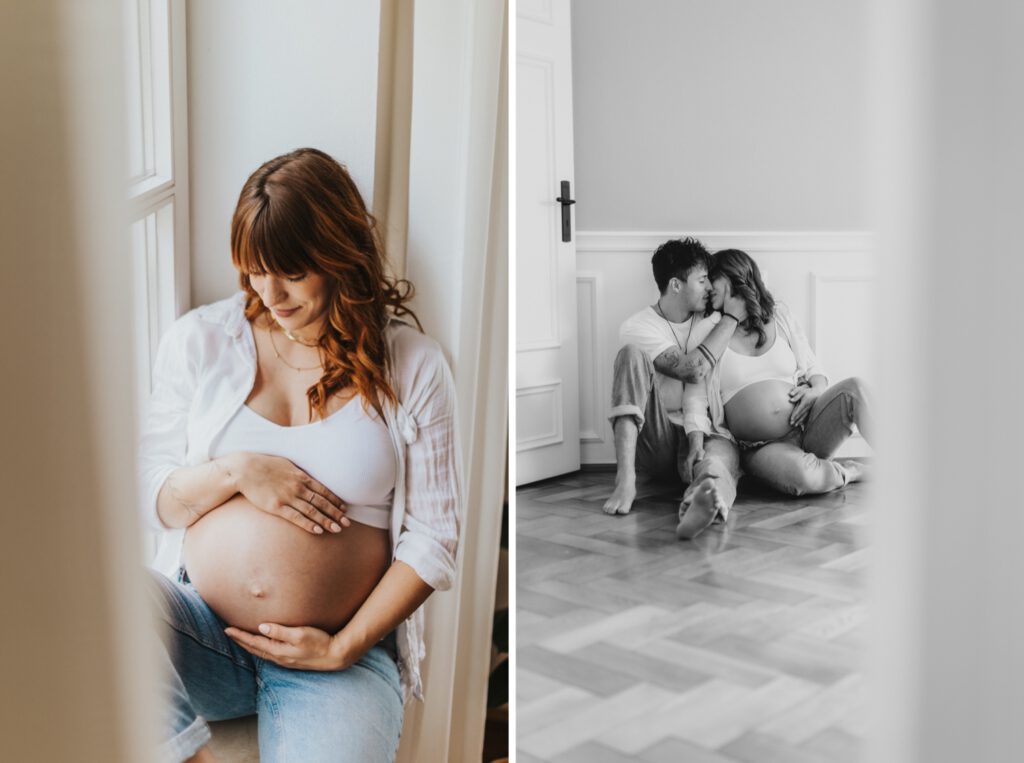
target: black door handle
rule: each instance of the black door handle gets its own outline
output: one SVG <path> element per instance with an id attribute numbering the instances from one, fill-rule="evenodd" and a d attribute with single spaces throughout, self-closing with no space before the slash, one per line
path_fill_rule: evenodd
<path id="1" fill-rule="evenodd" d="M 569 181 L 561 181 L 561 195 L 555 199 L 561 206 L 562 241 L 567 242 L 571 241 L 571 227 L 570 206 L 577 202 L 570 198 L 570 185 Z"/>

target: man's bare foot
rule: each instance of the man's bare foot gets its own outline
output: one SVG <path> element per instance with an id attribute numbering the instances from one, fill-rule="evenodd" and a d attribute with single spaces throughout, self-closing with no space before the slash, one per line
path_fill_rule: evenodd
<path id="1" fill-rule="evenodd" d="M 720 511 L 724 510 L 725 506 L 716 486 L 714 478 L 707 477 L 694 487 L 691 493 L 689 507 L 681 503 L 680 508 L 681 517 L 676 529 L 677 538 L 688 540 L 694 538 L 706 529 L 713 521 Z"/>
<path id="2" fill-rule="evenodd" d="M 847 475 L 847 484 L 869 480 L 872 472 L 869 464 L 850 458 L 836 459 L 836 463 L 840 465 L 845 471 Z"/>
<path id="3" fill-rule="evenodd" d="M 603 507 L 604 512 L 611 515 L 618 514 L 628 514 L 631 508 L 637 492 L 636 487 L 635 477 L 632 479 L 616 479 L 615 487 L 613 493 L 605 503 Z"/>

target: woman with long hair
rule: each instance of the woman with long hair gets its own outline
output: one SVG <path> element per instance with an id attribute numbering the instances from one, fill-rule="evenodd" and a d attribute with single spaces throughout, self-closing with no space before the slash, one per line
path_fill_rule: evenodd
<path id="1" fill-rule="evenodd" d="M 741 297 L 745 307 L 730 341 L 703 386 L 695 385 L 686 406 L 698 412 L 703 431 L 734 439 L 740 445 L 742 470 L 782 492 L 797 495 L 829 492 L 865 477 L 864 465 L 854 460 L 833 459 L 835 453 L 856 427 L 869 443 L 873 435 L 864 385 L 859 378 L 848 378 L 830 386 L 800 327 L 785 304 L 775 301 L 762 279 L 759 267 L 747 253 L 732 248 L 715 254 L 709 275 L 712 281 L 711 310 L 721 310 L 727 296 Z"/>
<path id="2" fill-rule="evenodd" d="M 438 344 L 424 335 L 408 305 L 412 286 L 388 276 L 375 224 L 347 170 L 322 151 L 302 148 L 264 163 L 244 184 L 231 224 L 231 253 L 243 289 L 232 298 L 193 310 L 175 322 L 161 342 L 153 373 L 154 385 L 141 443 L 142 508 L 151 525 L 163 531 L 153 591 L 163 621 L 171 699 L 165 753 L 168 760 L 210 760 L 208 721 L 258 714 L 261 760 L 390 761 L 395 755 L 407 697 L 422 697 L 419 666 L 424 653 L 422 604 L 433 590 L 449 588 L 454 574 L 461 499 L 452 378 Z"/>

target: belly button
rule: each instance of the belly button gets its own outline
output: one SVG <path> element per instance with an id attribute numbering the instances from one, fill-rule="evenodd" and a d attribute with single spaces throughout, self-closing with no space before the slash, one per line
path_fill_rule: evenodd
<path id="1" fill-rule="evenodd" d="M 258 598 L 265 598 L 266 593 L 263 587 L 258 584 L 253 584 L 250 588 L 250 592 L 253 597 Z"/>

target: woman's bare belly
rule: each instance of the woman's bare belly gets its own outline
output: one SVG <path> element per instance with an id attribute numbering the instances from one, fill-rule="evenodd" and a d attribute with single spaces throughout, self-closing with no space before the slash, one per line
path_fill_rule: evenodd
<path id="1" fill-rule="evenodd" d="M 185 537 L 184 558 L 189 578 L 207 604 L 228 624 L 253 632 L 264 622 L 296 626 L 314 626 L 333 633 L 341 628 L 362 604 L 388 568 L 391 552 L 388 531 L 354 522 L 339 534 L 314 535 L 287 521 L 256 509 L 244 496 L 236 495 L 189 527 Z"/>
<path id="2" fill-rule="evenodd" d="M 732 397 L 724 407 L 727 427 L 738 440 L 753 442 L 778 439 L 793 429 L 789 422 L 794 407 L 788 396 L 793 384 L 778 380 L 764 380 L 752 384 L 742 389 Z"/>

